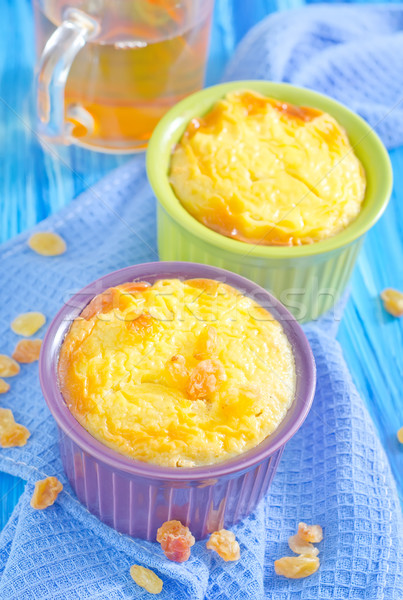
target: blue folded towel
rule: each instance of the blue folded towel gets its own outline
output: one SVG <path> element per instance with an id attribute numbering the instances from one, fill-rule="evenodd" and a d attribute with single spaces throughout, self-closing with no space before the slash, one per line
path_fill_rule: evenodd
<path id="1" fill-rule="evenodd" d="M 272 15 L 253 28 L 239 45 L 235 54 L 225 73 L 225 79 L 264 79 L 287 82 L 297 85 L 314 89 L 338 100 L 360 114 L 374 127 L 389 149 L 403 144 L 403 8 L 400 4 L 386 6 L 381 4 L 372 6 L 315 4 L 293 11 Z"/>
<path id="2" fill-rule="evenodd" d="M 12 407 L 17 421 L 28 427 L 33 434 L 24 448 L 1 449 L 0 469 L 28 480 L 27 487 L 0 539 L 0 599 L 114 600 L 151 597 L 131 580 L 128 567 L 135 563 L 154 569 L 165 582 L 160 600 L 310 600 L 332 599 L 403 600 L 402 520 L 396 490 L 386 458 L 365 407 L 357 393 L 331 329 L 321 321 L 305 328 L 314 352 L 318 371 L 318 387 L 312 410 L 300 431 L 288 444 L 269 492 L 256 511 L 234 529 L 243 553 L 238 563 L 226 563 L 205 549 L 204 541 L 194 545 L 190 561 L 177 565 L 164 559 L 159 545 L 122 536 L 101 523 L 80 505 L 64 476 L 58 452 L 56 427 L 40 393 L 36 364 L 22 365 L 21 374 L 12 380 L 12 390 L 0 400 L 2 407 Z M 403 36 L 396 31 L 403 20 L 403 7 L 318 7 L 270 17 L 247 36 L 227 72 L 228 78 L 267 77 L 311 86 L 333 95 L 358 110 L 374 125 L 393 107 L 403 75 L 394 58 L 403 55 Z M 43 311 L 50 320 L 64 300 L 87 283 L 105 273 L 138 262 L 156 260 L 154 199 L 145 177 L 143 156 L 139 156 L 88 191 L 69 207 L 36 228 L 59 232 L 69 245 L 66 255 L 49 259 L 34 254 L 26 245 L 27 234 L 21 235 L 0 248 L 1 352 L 10 353 L 17 339 L 8 326 L 17 314 L 30 310 Z M 290 553 L 286 542 L 300 520 L 324 526 L 324 541 L 319 545 L 321 566 L 316 574 L 304 580 L 287 580 L 274 574 L 273 560 Z M 35 481 L 48 475 L 57 475 L 66 487 L 54 506 L 44 511 L 33 511 L 29 505 Z M 379 123 L 379 131 L 389 146 L 403 144 L 403 121 L 395 109 Z"/>

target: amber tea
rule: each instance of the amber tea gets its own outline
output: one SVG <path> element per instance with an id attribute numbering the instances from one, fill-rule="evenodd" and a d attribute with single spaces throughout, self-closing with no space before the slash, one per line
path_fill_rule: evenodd
<path id="1" fill-rule="evenodd" d="M 38 54 L 43 53 L 39 71 L 39 111 L 41 119 L 49 131 L 49 137 L 70 137 L 70 141 L 103 151 L 135 151 L 145 147 L 154 127 L 163 114 L 179 100 L 203 86 L 213 0 L 69 0 L 36 0 L 35 10 Z M 68 72 L 65 82 L 60 81 L 62 69 Z M 62 111 L 55 105 L 64 103 Z M 62 119 L 63 125 L 53 122 Z"/>

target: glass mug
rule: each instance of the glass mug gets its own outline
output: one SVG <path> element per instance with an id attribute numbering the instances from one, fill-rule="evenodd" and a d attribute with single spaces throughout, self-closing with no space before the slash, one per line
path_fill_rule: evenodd
<path id="1" fill-rule="evenodd" d="M 34 0 L 37 48 L 39 59 L 37 78 L 37 105 L 40 133 L 46 140 L 65 144 L 76 143 L 94 150 L 109 152 L 131 152 L 144 149 L 155 125 L 164 113 L 175 103 L 203 86 L 212 12 L 214 0 Z"/>

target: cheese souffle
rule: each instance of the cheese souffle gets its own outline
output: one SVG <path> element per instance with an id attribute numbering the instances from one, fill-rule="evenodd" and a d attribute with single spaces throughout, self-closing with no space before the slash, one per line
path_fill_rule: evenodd
<path id="1" fill-rule="evenodd" d="M 248 90 L 228 92 L 204 117 L 192 119 L 172 154 L 169 175 L 170 182 L 177 197 L 187 211 L 201 223 L 220 234 L 251 244 L 290 246 L 314 243 L 332 237 L 347 227 L 359 214 L 367 186 L 365 172 L 350 143 L 346 132 L 331 115 L 314 108 L 296 106 L 269 98 Z"/>
<path id="2" fill-rule="evenodd" d="M 94 298 L 74 321 L 61 347 L 58 366 L 59 386 L 68 408 L 83 427 L 98 440 L 120 453 L 137 460 L 172 467 L 192 467 L 219 463 L 253 448 L 274 432 L 284 418 L 295 397 L 296 377 L 293 349 L 280 323 L 252 299 L 226 284 L 208 279 L 160 279 L 152 285 L 142 282 L 126 283 L 107 290 Z"/>

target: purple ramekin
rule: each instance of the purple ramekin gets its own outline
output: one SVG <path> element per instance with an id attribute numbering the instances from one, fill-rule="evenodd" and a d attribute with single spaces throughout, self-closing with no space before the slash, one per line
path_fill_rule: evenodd
<path id="1" fill-rule="evenodd" d="M 176 519 L 189 527 L 196 539 L 203 538 L 213 531 L 233 525 L 252 511 L 266 492 L 272 480 L 286 443 L 296 432 L 305 420 L 312 403 L 316 380 L 314 359 L 306 337 L 296 320 L 273 296 L 256 284 L 238 275 L 216 267 L 184 262 L 156 262 L 131 266 L 101 277 L 72 297 L 57 314 L 51 323 L 44 339 L 39 364 L 40 382 L 46 402 L 58 426 L 60 450 L 65 472 L 80 501 L 103 522 L 123 533 L 149 540 L 155 540 L 157 530 L 165 520 Z M 250 296 L 280 321 L 293 348 L 297 374 L 295 399 L 285 418 L 275 432 L 254 448 L 234 458 L 214 465 L 191 468 L 178 468 L 164 467 L 135 460 L 120 454 L 104 445 L 89 434 L 76 420 L 67 407 L 58 386 L 57 367 L 60 347 L 73 319 L 77 317 L 93 297 L 108 288 L 125 282 L 137 280 L 152 283 L 161 278 L 207 278 L 224 282 Z"/>

